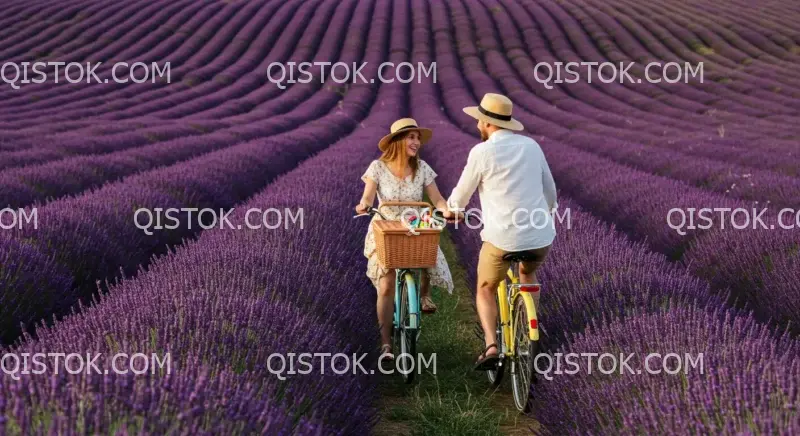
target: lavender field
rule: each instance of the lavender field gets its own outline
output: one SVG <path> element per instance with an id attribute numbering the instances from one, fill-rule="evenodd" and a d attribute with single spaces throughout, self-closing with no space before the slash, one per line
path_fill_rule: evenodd
<path id="1" fill-rule="evenodd" d="M 363 188 L 360 176 L 379 153 L 376 144 L 397 118 L 412 117 L 435 133 L 420 155 L 438 173 L 437 184 L 447 197 L 458 180 L 470 149 L 480 141 L 473 119 L 461 112 L 488 92 L 505 94 L 514 101 L 514 115 L 543 149 L 559 190 L 559 210 L 571 213 L 538 277 L 543 283 L 541 319 L 549 352 L 704 353 L 705 373 L 629 375 L 586 373 L 540 380 L 534 389 L 536 431 L 554 434 L 800 434 L 800 4 L 789 0 L 515 0 L 169 1 L 33 0 L 6 4 L 0 13 L 0 65 L 45 62 L 103 63 L 94 71 L 101 82 L 69 83 L 63 69 L 45 68 L 43 83 L 25 83 L 4 65 L 0 94 L 0 260 L 0 355 L 32 353 L 170 353 L 172 373 L 0 373 L 0 436 L 36 434 L 370 434 L 383 425 L 381 375 L 327 373 L 278 379 L 265 363 L 274 352 L 370 353 L 366 368 L 374 369 L 378 355 L 374 289 L 365 274 L 364 241 L 367 221 L 351 219 Z M 135 211 L 144 208 L 233 209 L 230 228 L 203 228 L 189 214 L 178 214 L 175 225 L 145 232 L 136 225 Z M 735 227 L 716 214 L 708 228 L 671 229 L 670 211 L 677 208 L 765 209 L 762 226 Z M 577 82 L 544 84 L 537 63 L 630 62 L 633 82 L 603 81 L 597 70 L 581 65 Z M 272 63 L 313 62 L 364 64 L 362 81 L 339 83 L 317 65 L 306 82 L 275 84 Z M 448 228 L 469 286 L 455 292 L 473 298 L 480 241 L 479 231 Z M 112 63 L 170 64 L 169 78 L 117 84 Z M 246 210 L 302 210 L 302 226 L 248 229 Z M 645 80 L 647 63 L 703 64 L 703 75 L 673 82 Z M 384 62 L 435 65 L 435 75 L 388 82 L 377 79 Z M 36 216 L 36 226 L 22 221 L 19 216 Z"/>

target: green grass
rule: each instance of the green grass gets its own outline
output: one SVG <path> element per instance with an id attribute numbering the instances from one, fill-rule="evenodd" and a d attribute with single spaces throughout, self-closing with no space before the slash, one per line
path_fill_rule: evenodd
<path id="1" fill-rule="evenodd" d="M 528 428 L 537 424 L 531 418 L 519 416 L 514 406 L 508 381 L 496 391 L 489 383 L 484 373 L 475 372 L 472 367 L 484 344 L 475 336 L 476 318 L 470 289 L 467 283 L 464 269 L 460 265 L 454 245 L 444 232 L 440 245 L 448 261 L 455 286 L 453 294 L 434 288 L 431 294 L 439 309 L 435 315 L 424 315 L 418 349 L 426 362 L 436 353 L 435 366 L 431 365 L 421 374 L 417 375 L 413 385 L 404 385 L 399 374 L 381 375 L 381 421 L 375 429 L 375 434 L 410 435 L 474 435 L 529 434 Z"/>

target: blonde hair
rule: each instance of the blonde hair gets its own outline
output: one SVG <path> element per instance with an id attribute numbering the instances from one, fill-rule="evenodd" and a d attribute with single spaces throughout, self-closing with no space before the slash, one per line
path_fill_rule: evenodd
<path id="1" fill-rule="evenodd" d="M 412 178 L 415 178 L 419 167 L 419 153 L 415 156 L 409 157 L 406 150 L 406 138 L 409 132 L 396 136 L 391 140 L 380 158 L 380 160 L 388 164 L 394 162 L 400 162 L 407 161 L 412 170 Z"/>

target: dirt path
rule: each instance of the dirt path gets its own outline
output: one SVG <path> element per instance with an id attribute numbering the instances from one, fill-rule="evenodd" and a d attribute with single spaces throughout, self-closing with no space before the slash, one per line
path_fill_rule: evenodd
<path id="1" fill-rule="evenodd" d="M 515 410 L 509 382 L 505 381 L 499 389 L 494 390 L 484 375 L 473 370 L 472 364 L 479 351 L 481 343 L 475 334 L 477 323 L 470 289 L 452 241 L 444 234 L 440 243 L 450 266 L 456 288 L 452 296 L 435 288 L 432 295 L 440 310 L 434 315 L 426 315 L 423 319 L 419 350 L 426 362 L 436 353 L 435 375 L 433 365 L 427 366 L 412 385 L 404 385 L 399 375 L 382 375 L 381 387 L 380 420 L 374 430 L 375 435 L 480 435 L 512 435 L 531 434 L 531 428 L 538 428 L 538 423 L 530 417 L 521 415 Z"/>

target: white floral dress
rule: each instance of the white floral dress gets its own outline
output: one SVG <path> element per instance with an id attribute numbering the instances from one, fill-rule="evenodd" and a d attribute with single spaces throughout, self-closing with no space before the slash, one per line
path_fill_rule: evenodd
<path id="1" fill-rule="evenodd" d="M 432 183 L 437 175 L 429 165 L 420 159 L 416 176 L 407 176 L 405 180 L 401 180 L 389 170 L 385 163 L 379 160 L 374 160 L 370 165 L 362 177 L 362 182 L 371 179 L 378 184 L 377 193 L 380 202 L 397 201 L 423 201 L 424 187 Z M 365 241 L 364 254 L 368 259 L 367 275 L 378 290 L 379 284 L 379 279 L 389 271 L 379 264 L 372 227 L 370 224 Z M 445 289 L 451 294 L 454 287 L 448 264 L 441 249 L 439 247 L 436 267 L 427 269 L 430 279 L 430 285 Z M 389 220 L 398 220 L 403 207 L 385 207 L 380 210 Z M 371 221 L 380 220 L 380 216 L 376 214 Z"/>

